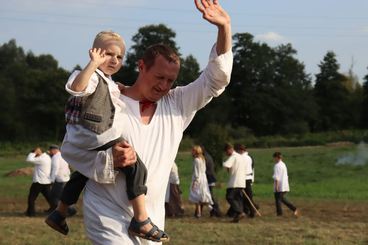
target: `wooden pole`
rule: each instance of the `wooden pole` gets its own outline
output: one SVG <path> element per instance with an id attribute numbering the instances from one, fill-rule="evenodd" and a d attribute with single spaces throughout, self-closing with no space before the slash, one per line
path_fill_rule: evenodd
<path id="1" fill-rule="evenodd" d="M 259 216 L 261 217 L 262 215 L 261 214 L 254 205 L 250 198 L 249 197 L 243 189 L 242 190 L 242 191 L 245 196 L 248 200 L 251 205 L 254 209 L 258 215 Z"/>

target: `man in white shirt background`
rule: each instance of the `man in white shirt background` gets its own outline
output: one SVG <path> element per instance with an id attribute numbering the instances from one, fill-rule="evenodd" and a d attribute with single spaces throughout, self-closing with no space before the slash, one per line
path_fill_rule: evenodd
<path id="1" fill-rule="evenodd" d="M 274 191 L 276 210 L 277 215 L 280 216 L 282 215 L 282 209 L 281 204 L 283 203 L 291 210 L 292 210 L 294 215 L 298 217 L 298 211 L 296 207 L 285 198 L 286 193 L 290 191 L 290 187 L 289 186 L 287 168 L 285 164 L 282 160 L 282 154 L 279 152 L 275 152 L 273 155 L 274 163 L 275 161 L 273 178 L 274 180 Z"/>
<path id="2" fill-rule="evenodd" d="M 229 158 L 223 163 L 223 167 L 225 167 L 229 173 L 230 177 L 228 182 L 226 194 L 226 198 L 229 204 L 231 209 L 235 214 L 233 221 L 237 222 L 245 216 L 243 209 L 243 192 L 245 188 L 245 170 L 246 162 L 245 158 L 236 152 L 231 144 L 227 143 L 224 149 L 225 153 Z"/>
<path id="3" fill-rule="evenodd" d="M 253 175 L 253 160 L 249 155 L 247 151 L 245 146 L 241 144 L 235 144 L 235 151 L 241 155 L 244 158 L 245 162 L 245 183 L 246 187 L 245 188 L 245 192 L 248 197 L 244 199 L 244 210 L 248 215 L 249 217 L 254 218 L 255 216 L 255 211 L 253 208 L 254 203 L 253 200 L 253 196 L 252 185 L 254 176 Z"/>
<path id="4" fill-rule="evenodd" d="M 36 147 L 33 151 L 28 154 L 26 161 L 34 164 L 34 170 L 32 184 L 29 191 L 28 200 L 28 206 L 26 212 L 26 216 L 32 217 L 36 215 L 35 206 L 35 202 L 40 192 L 44 196 L 50 207 L 52 210 L 54 206 L 50 196 L 51 181 L 50 177 L 51 169 L 51 158 L 47 153 L 43 153 L 40 147 Z"/>
<path id="5" fill-rule="evenodd" d="M 56 145 L 52 145 L 49 147 L 49 151 L 51 158 L 51 171 L 50 178 L 53 184 L 52 183 L 51 194 L 51 198 L 53 202 L 53 205 L 56 207 L 61 197 L 63 189 L 66 183 L 69 181 L 70 177 L 70 171 L 69 164 L 62 158 L 61 153 L 58 146 Z M 74 211 L 75 213 L 75 209 L 69 209 Z"/>

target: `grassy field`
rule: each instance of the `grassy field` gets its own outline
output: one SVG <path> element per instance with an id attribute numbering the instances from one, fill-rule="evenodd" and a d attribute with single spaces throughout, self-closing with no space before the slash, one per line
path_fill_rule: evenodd
<path id="1" fill-rule="evenodd" d="M 260 206 L 261 217 L 253 219 L 244 219 L 238 224 L 230 223 L 228 218 L 210 218 L 208 212 L 204 211 L 204 217 L 198 220 L 193 217 L 194 208 L 192 204 L 185 202 L 185 217 L 177 219 L 167 219 L 166 229 L 172 238 L 170 244 L 178 245 L 203 244 L 351 244 L 368 244 L 368 165 L 362 166 L 339 166 L 335 164 L 338 158 L 354 151 L 354 146 L 329 146 L 271 149 L 250 149 L 256 163 L 256 181 L 254 185 L 255 199 Z M 7 156 L 0 158 L 0 244 L 90 244 L 84 233 L 81 206 L 79 202 L 79 212 L 77 216 L 69 219 L 70 235 L 65 237 L 51 230 L 43 223 L 45 216 L 41 211 L 47 208 L 42 196 L 37 200 L 36 206 L 39 212 L 36 218 L 29 218 L 24 216 L 28 191 L 31 181 L 31 176 L 5 177 L 5 174 L 14 169 L 30 166 L 24 162 L 25 155 L 19 156 Z M 281 217 L 275 217 L 272 189 L 272 170 L 273 166 L 271 155 L 276 150 L 283 151 L 288 168 L 291 185 L 291 192 L 287 197 L 301 210 L 302 216 L 296 219 L 285 208 L 285 215 Z M 183 193 L 183 199 L 187 201 L 191 172 L 191 158 L 189 153 L 181 152 L 177 158 Z M 219 168 L 218 175 L 219 184 L 215 194 L 220 201 L 223 212 L 228 207 L 224 199 L 227 177 L 226 172 Z"/>

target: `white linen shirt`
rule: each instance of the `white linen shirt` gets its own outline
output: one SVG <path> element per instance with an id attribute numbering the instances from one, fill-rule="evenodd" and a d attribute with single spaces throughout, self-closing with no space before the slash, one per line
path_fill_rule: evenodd
<path id="1" fill-rule="evenodd" d="M 290 190 L 288 179 L 287 167 L 286 166 L 284 162 L 280 160 L 279 162 L 274 165 L 274 170 L 273 179 L 278 181 L 278 192 L 289 192 Z M 276 187 L 274 184 L 274 192 L 276 192 Z"/>
<path id="2" fill-rule="evenodd" d="M 245 173 L 246 175 L 245 180 L 253 180 L 253 174 L 252 163 L 252 159 L 248 154 L 248 152 L 244 152 L 245 153 L 241 154 L 242 158 L 243 156 L 245 160 Z"/>
<path id="3" fill-rule="evenodd" d="M 58 152 L 52 156 L 51 161 L 51 171 L 50 178 L 52 182 L 57 182 L 61 183 L 68 182 L 70 178 L 70 171 L 68 163 L 63 159 L 60 152 Z"/>
<path id="4" fill-rule="evenodd" d="M 85 149 L 92 150 L 99 147 L 104 145 L 109 142 L 120 137 L 122 132 L 123 126 L 123 121 L 121 117 L 121 112 L 125 107 L 124 103 L 120 99 L 120 91 L 117 85 L 111 78 L 104 75 L 104 73 L 97 69 L 95 74 L 94 72 L 91 77 L 85 90 L 80 92 L 73 91 L 71 87 L 75 79 L 80 72 L 77 70 L 72 73 L 69 78 L 65 86 L 66 91 L 73 96 L 81 97 L 88 96 L 94 93 L 99 81 L 97 73 L 107 82 L 108 88 L 112 102 L 115 108 L 115 114 L 112 126 L 107 130 L 101 134 L 97 134 L 90 130 L 79 124 L 66 124 L 66 133 L 67 141 L 72 143 L 77 146 Z"/>
<path id="5" fill-rule="evenodd" d="M 245 158 L 241 155 L 234 151 L 230 157 L 223 163 L 223 167 L 228 168 L 229 170 L 230 176 L 227 187 L 230 188 L 245 188 L 246 184 L 245 181 L 246 173 L 245 175 L 246 166 L 246 162 Z"/>
<path id="6" fill-rule="evenodd" d="M 174 162 L 170 172 L 169 181 L 170 184 L 174 184 L 178 185 L 180 184 L 180 180 L 178 170 L 178 168 L 175 162 Z"/>
<path id="7" fill-rule="evenodd" d="M 50 156 L 46 153 L 42 153 L 40 156 L 36 156 L 36 154 L 32 152 L 30 153 L 29 153 L 26 159 L 26 161 L 31 163 L 35 165 L 34 169 L 33 178 L 33 183 L 47 184 L 51 184 L 50 174 L 51 170 L 51 160 Z"/>
<path id="8" fill-rule="evenodd" d="M 216 52 L 216 45 L 212 49 L 208 65 L 203 71 L 197 80 L 183 87 L 177 87 L 171 90 L 157 102 L 156 110 L 149 124 L 142 124 L 139 106 L 139 102 L 124 95 L 120 96 L 126 105 L 125 113 L 122 113 L 124 124 L 122 136 L 132 145 L 148 169 L 147 182 L 146 208 L 151 219 L 159 228 L 164 229 L 165 208 L 164 210 L 165 193 L 169 178 L 170 170 L 175 159 L 183 133 L 198 110 L 205 106 L 212 98 L 220 95 L 228 84 L 230 79 L 233 57 L 231 50 L 224 54 L 218 56 Z M 127 244 L 161 244 L 129 236 L 127 230 L 133 214 L 133 210 L 127 197 L 125 175 L 120 172 L 115 176 L 111 148 L 106 151 L 88 151 L 78 148 L 65 138 L 62 147 L 62 154 L 64 158 L 70 165 L 90 179 L 87 183 L 84 195 L 84 218 L 87 235 L 94 244 L 108 245 Z M 98 181 L 113 184 L 101 184 L 96 182 Z"/>
<path id="9" fill-rule="evenodd" d="M 178 170 L 178 168 L 175 162 L 174 162 L 170 172 L 169 179 L 169 181 L 167 187 L 165 198 L 165 202 L 169 202 L 170 194 L 170 184 L 180 185 L 180 180 Z"/>

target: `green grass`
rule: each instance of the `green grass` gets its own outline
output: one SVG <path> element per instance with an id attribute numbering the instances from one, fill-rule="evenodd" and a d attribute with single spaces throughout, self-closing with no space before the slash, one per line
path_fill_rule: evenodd
<path id="1" fill-rule="evenodd" d="M 237 224 L 229 223 L 229 218 L 208 218 L 208 209 L 204 209 L 204 217 L 198 220 L 192 217 L 194 210 L 193 204 L 187 202 L 192 168 L 192 159 L 189 152 L 178 153 L 177 160 L 185 204 L 185 217 L 177 219 L 167 219 L 166 229 L 172 238 L 170 244 L 176 245 L 237 244 L 368 244 L 368 182 L 366 178 L 368 174 L 368 166 L 355 167 L 349 166 L 335 166 L 336 159 L 354 150 L 354 146 L 342 146 L 336 147 L 320 146 L 313 147 L 262 149 L 249 149 L 256 162 L 256 181 L 254 185 L 255 199 L 261 208 L 262 217 L 258 217 L 254 219 L 246 219 Z M 82 214 L 81 199 L 78 204 L 79 214 L 68 220 L 71 231 L 67 238 L 49 229 L 44 223 L 44 215 L 41 210 L 48 208 L 41 194 L 36 203 L 38 214 L 36 218 L 28 218 L 23 215 L 26 208 L 28 190 L 32 180 L 32 176 L 5 177 L 6 173 L 19 168 L 31 166 L 24 161 L 25 156 L 18 156 L 4 155 L 0 159 L 0 244 L 8 245 L 41 244 L 90 244 L 84 233 Z M 291 193 L 287 196 L 301 211 L 303 217 L 296 219 L 285 209 L 285 215 L 281 218 L 275 217 L 272 188 L 272 175 L 273 165 L 271 156 L 276 149 L 284 153 L 284 160 L 288 167 L 291 186 Z M 224 212 L 228 206 L 224 199 L 228 175 L 221 167 L 217 173 L 218 187 L 214 190 Z"/>

